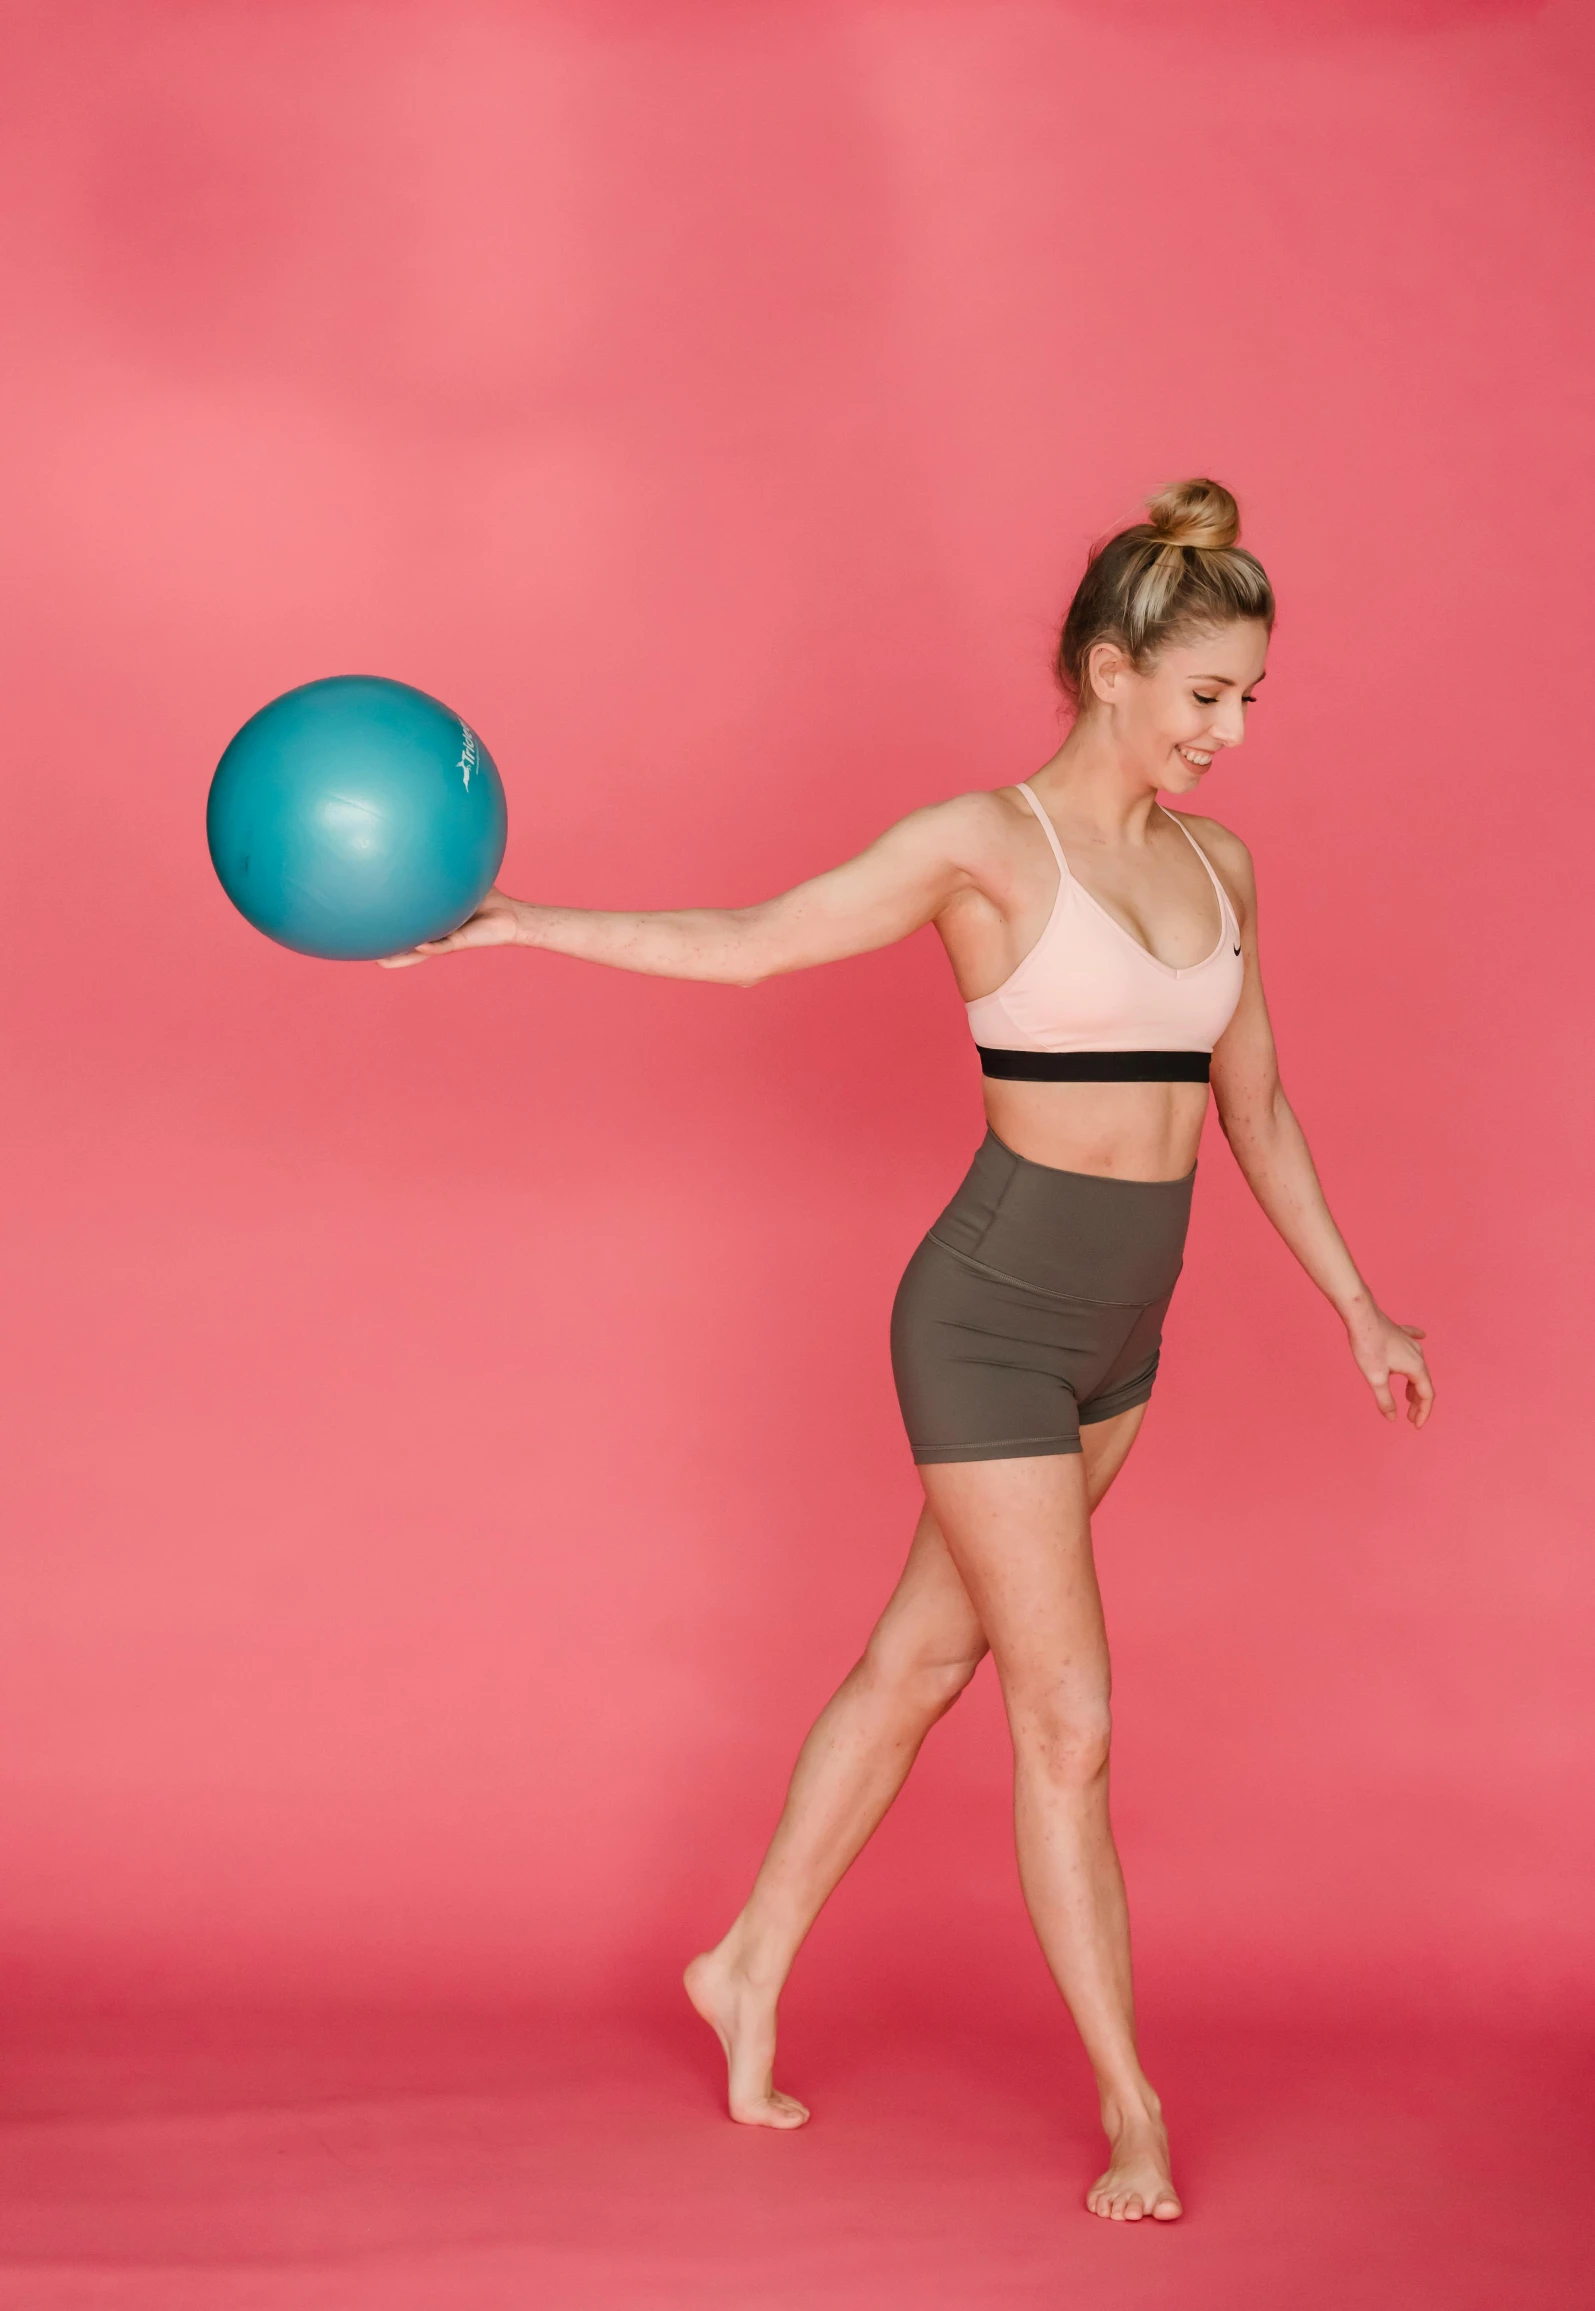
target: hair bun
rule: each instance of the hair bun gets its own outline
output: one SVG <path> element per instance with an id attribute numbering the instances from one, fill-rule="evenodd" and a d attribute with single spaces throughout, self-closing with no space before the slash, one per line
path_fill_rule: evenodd
<path id="1" fill-rule="evenodd" d="M 1276 604 L 1266 573 L 1254 555 L 1237 543 L 1240 525 L 1236 501 L 1229 491 L 1208 478 L 1196 478 L 1164 488 L 1148 505 L 1149 518 L 1100 541 L 1092 551 L 1064 623 L 1055 663 L 1060 683 L 1080 712 L 1093 711 L 1098 696 L 1090 670 L 1090 655 L 1097 643 L 1113 643 L 1143 673 L 1169 642 L 1243 620 L 1273 626 Z"/>
<path id="2" fill-rule="evenodd" d="M 1226 488 L 1209 478 L 1198 477 L 1166 487 L 1148 503 L 1149 522 L 1156 545 L 1212 551 L 1234 546 L 1240 534 L 1238 502 Z"/>

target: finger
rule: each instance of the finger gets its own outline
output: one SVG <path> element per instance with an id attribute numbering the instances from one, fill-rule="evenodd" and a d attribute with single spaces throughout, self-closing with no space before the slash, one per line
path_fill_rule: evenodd
<path id="1" fill-rule="evenodd" d="M 406 967 L 452 951 L 458 946 L 466 943 L 455 932 L 437 940 L 418 942 L 414 948 L 394 956 L 379 959 L 381 967 L 393 968 Z"/>
<path id="2" fill-rule="evenodd" d="M 1414 1340 L 1421 1340 L 1426 1338 L 1426 1329 L 1421 1326 L 1402 1324 L 1399 1328 Z"/>
<path id="3" fill-rule="evenodd" d="M 1386 1419 L 1393 1421 L 1397 1418 L 1397 1412 L 1389 1382 L 1388 1373 L 1376 1377 L 1369 1376 L 1369 1384 L 1379 1408 Z"/>
<path id="4" fill-rule="evenodd" d="M 460 930 L 435 940 L 418 942 L 413 949 L 392 957 L 378 959 L 383 968 L 400 968 L 441 956 L 475 944 Z"/>
<path id="5" fill-rule="evenodd" d="M 1432 1410 L 1435 1398 L 1435 1389 L 1426 1368 L 1420 1365 L 1418 1372 L 1408 1377 L 1408 1416 L 1415 1427 L 1420 1428 L 1425 1424 Z"/>

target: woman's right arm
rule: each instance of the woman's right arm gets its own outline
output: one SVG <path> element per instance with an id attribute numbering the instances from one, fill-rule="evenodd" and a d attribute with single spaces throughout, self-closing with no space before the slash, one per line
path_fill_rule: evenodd
<path id="1" fill-rule="evenodd" d="M 989 887 L 1002 862 L 1000 807 L 993 796 L 976 793 L 916 811 L 887 830 L 864 853 L 771 899 L 744 908 L 614 912 L 556 907 L 517 900 L 494 888 L 468 920 L 450 935 L 384 961 L 387 968 L 399 968 L 471 948 L 504 945 L 535 947 L 635 972 L 751 987 L 764 979 L 883 947 L 936 918 L 959 893 Z"/>

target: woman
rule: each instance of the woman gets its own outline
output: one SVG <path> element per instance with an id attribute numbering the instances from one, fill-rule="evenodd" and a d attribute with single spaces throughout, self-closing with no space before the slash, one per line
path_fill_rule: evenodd
<path id="1" fill-rule="evenodd" d="M 1263 567 L 1239 545 L 1235 500 L 1211 480 L 1172 487 L 1093 554 L 1063 628 L 1057 668 L 1076 715 L 1060 751 L 1023 785 L 963 795 L 909 815 L 855 860 L 749 909 L 617 914 L 531 905 L 493 891 L 462 929 L 394 962 L 511 942 L 635 970 L 741 984 L 874 949 L 933 921 L 944 941 L 981 1053 L 989 1130 L 967 1177 L 908 1265 L 893 1313 L 893 1370 L 926 1498 L 903 1574 L 865 1650 L 803 1744 L 781 1819 L 745 1906 L 722 1941 L 687 1968 L 688 1994 L 726 2048 L 731 2116 L 746 2123 L 793 2128 L 809 2113 L 772 2084 L 778 1994 L 808 1928 L 900 1789 L 921 1743 L 991 1650 L 1000 1677 L 1016 1760 L 1016 1833 L 1023 1890 L 1042 1948 L 1094 2065 L 1111 2156 L 1086 2205 L 1113 2220 L 1178 2217 L 1161 2105 L 1136 2055 L 1126 1895 L 1108 1818 L 1109 1666 L 1089 1520 L 1137 1437 L 1157 1368 L 1162 1317 L 1179 1270 L 1209 1083 L 1230 1145 L 1262 1209 L 1345 1323 L 1351 1353 L 1388 1420 L 1402 1379 L 1409 1420 L 1421 1427 L 1434 1400 L 1416 1328 L 1395 1323 L 1378 1307 L 1329 1214 L 1304 1137 L 1282 1092 L 1258 967 L 1254 878 L 1246 847 L 1213 819 L 1165 811 L 1157 795 L 1193 796 L 1219 753 L 1238 744 L 1264 666 L 1275 606 Z"/>

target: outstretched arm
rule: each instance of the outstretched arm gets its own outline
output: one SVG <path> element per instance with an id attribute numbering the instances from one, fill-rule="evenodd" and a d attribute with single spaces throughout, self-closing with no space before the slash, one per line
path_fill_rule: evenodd
<path id="1" fill-rule="evenodd" d="M 951 898 L 980 882 L 983 849 L 989 847 L 988 796 L 967 796 L 917 811 L 889 829 L 862 854 L 770 900 L 742 908 L 612 912 L 546 906 L 514 899 L 495 888 L 474 915 L 454 933 L 385 962 L 395 969 L 473 947 L 521 944 L 647 974 L 749 986 L 771 976 L 841 959 L 895 942 L 936 917 Z"/>
<path id="2" fill-rule="evenodd" d="M 1255 884 L 1250 857 L 1239 840 L 1211 822 L 1203 822 L 1203 839 L 1231 890 L 1241 928 L 1246 971 L 1240 1005 L 1213 1053 L 1212 1084 L 1219 1119 L 1248 1186 L 1281 1237 L 1344 1320 L 1352 1353 L 1386 1419 L 1399 1417 L 1391 1382 L 1404 1376 L 1408 1419 L 1421 1428 L 1433 1406 L 1434 1392 L 1421 1348 L 1423 1328 L 1399 1323 L 1384 1314 L 1357 1268 L 1329 1210 L 1303 1131 L 1284 1093 L 1258 963 Z"/>

